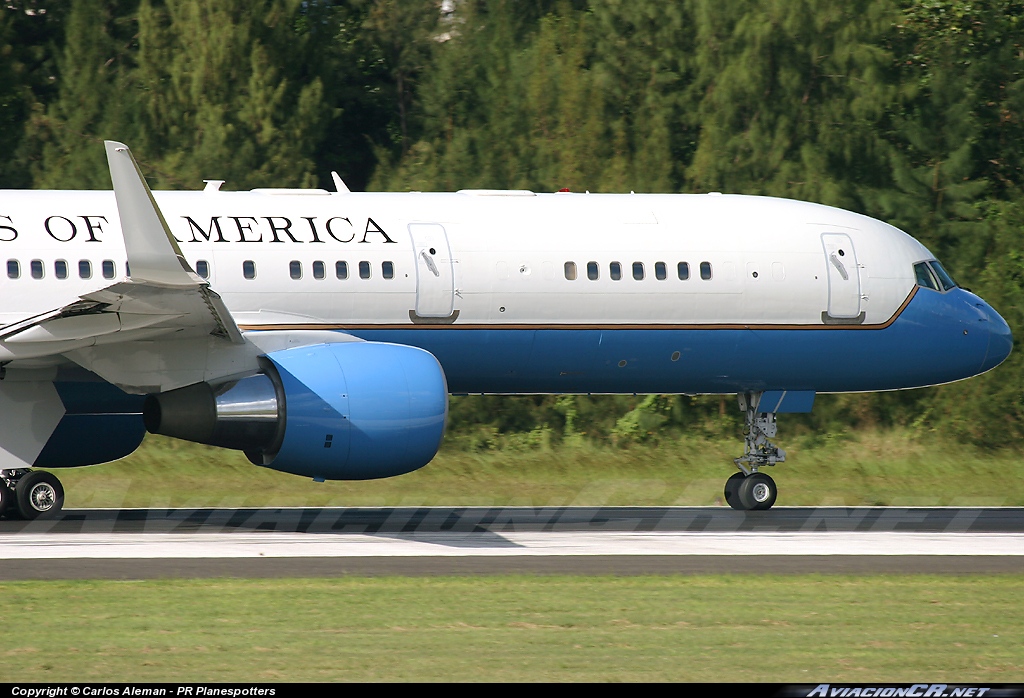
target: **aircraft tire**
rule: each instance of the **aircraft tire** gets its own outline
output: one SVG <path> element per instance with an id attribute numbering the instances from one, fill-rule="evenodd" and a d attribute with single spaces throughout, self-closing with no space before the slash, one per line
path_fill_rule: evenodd
<path id="1" fill-rule="evenodd" d="M 758 472 L 752 474 L 743 481 L 739 487 L 739 497 L 746 510 L 767 510 L 773 506 L 777 498 L 777 487 L 773 479 L 765 473 Z"/>
<path id="2" fill-rule="evenodd" d="M 724 490 L 724 496 L 727 503 L 732 509 L 743 510 L 747 508 L 741 500 L 739 494 L 742 484 L 746 477 L 743 472 L 736 472 L 726 482 Z"/>
<path id="3" fill-rule="evenodd" d="M 59 513 L 63 506 L 64 500 L 64 490 L 58 479 L 50 473 L 42 471 L 31 471 L 25 475 L 18 481 L 15 490 L 18 511 L 24 520 L 32 520 L 44 516 L 51 516 Z"/>

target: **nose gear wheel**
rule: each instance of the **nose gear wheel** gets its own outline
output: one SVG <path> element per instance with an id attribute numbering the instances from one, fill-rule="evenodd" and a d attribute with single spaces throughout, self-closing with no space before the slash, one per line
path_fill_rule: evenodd
<path id="1" fill-rule="evenodd" d="M 744 431 L 745 453 L 734 461 L 740 472 L 734 474 L 727 480 L 724 491 L 726 503 L 736 510 L 768 510 L 775 504 L 778 492 L 774 480 L 766 474 L 758 471 L 762 468 L 786 461 L 786 452 L 769 441 L 777 434 L 776 413 L 758 411 L 762 392 L 739 394 L 740 409 L 744 412 Z"/>

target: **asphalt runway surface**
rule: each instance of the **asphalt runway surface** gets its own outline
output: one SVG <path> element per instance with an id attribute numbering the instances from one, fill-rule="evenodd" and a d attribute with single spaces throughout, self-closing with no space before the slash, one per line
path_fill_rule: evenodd
<path id="1" fill-rule="evenodd" d="M 331 508 L 201 509 L 71 509 L 50 520 L 0 520 L 0 580 L 250 577 L 312 577 L 358 575 L 595 574 L 617 575 L 731 573 L 754 574 L 917 574 L 1024 574 L 1024 508 L 882 507 L 778 507 L 766 512 L 741 512 L 722 507 L 447 507 Z"/>

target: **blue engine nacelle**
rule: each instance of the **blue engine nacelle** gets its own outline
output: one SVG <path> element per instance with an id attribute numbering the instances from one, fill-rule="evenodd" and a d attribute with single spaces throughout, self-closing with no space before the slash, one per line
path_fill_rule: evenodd
<path id="1" fill-rule="evenodd" d="M 409 346 L 367 342 L 354 342 L 300 347 L 272 353 L 264 358 L 264 373 L 222 386 L 200 384 L 148 397 L 143 412 L 146 426 L 150 431 L 188 440 L 243 450 L 253 463 L 277 470 L 315 478 L 349 480 L 389 477 L 417 470 L 432 459 L 441 443 L 447 414 L 447 387 L 442 369 L 431 353 Z"/>

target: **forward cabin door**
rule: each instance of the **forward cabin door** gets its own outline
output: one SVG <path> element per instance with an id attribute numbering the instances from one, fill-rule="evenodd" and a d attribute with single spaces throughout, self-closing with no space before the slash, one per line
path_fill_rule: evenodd
<path id="1" fill-rule="evenodd" d="M 439 224 L 414 223 L 408 225 L 416 260 L 416 315 L 423 317 L 448 317 L 452 315 L 454 307 L 454 279 L 452 258 L 446 232 L 443 226 Z"/>
<path id="2" fill-rule="evenodd" d="M 825 233 L 821 235 L 826 260 L 828 287 L 828 315 L 834 318 L 853 319 L 859 317 L 861 310 L 861 283 L 859 269 L 852 240 L 849 235 L 841 233 Z"/>

